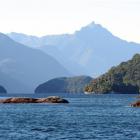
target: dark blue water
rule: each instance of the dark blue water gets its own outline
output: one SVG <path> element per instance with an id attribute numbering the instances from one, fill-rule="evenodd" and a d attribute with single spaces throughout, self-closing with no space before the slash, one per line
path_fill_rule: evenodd
<path id="1" fill-rule="evenodd" d="M 84 140 L 82 139 L 89 140 L 140 140 L 140 108 L 133 108 L 129 107 L 130 103 L 136 100 L 135 97 L 138 95 L 115 95 L 111 94 L 109 95 L 105 95 L 83 96 L 79 95 L 75 96 L 67 96 L 67 99 L 71 102 L 68 104 L 0 104 L 0 140 Z M 41 95 L 39 96 L 43 97 L 46 95 Z"/>

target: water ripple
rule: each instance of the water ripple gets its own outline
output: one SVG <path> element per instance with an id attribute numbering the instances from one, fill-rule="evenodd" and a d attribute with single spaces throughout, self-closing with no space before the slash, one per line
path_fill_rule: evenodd
<path id="1" fill-rule="evenodd" d="M 98 96 L 86 98 L 67 98 L 71 103 L 67 105 L 61 104 L 62 105 L 39 104 L 0 104 L 0 140 L 79 140 L 83 139 L 88 140 L 132 140 L 139 140 L 140 136 L 140 109 L 136 108 L 132 108 L 127 106 L 135 99 L 132 95 L 124 95 L 126 96 L 119 95 L 115 96 L 107 95 L 105 96 Z"/>

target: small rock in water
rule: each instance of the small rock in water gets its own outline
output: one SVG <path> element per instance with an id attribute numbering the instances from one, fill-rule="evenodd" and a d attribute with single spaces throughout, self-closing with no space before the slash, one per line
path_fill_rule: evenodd
<path id="1" fill-rule="evenodd" d="M 61 98 L 57 96 L 50 96 L 46 98 L 41 98 L 36 101 L 39 103 L 67 103 L 69 102 L 65 99 Z"/>
<path id="2" fill-rule="evenodd" d="M 132 107 L 140 107 L 140 100 L 138 101 L 137 101 L 131 104 Z"/>

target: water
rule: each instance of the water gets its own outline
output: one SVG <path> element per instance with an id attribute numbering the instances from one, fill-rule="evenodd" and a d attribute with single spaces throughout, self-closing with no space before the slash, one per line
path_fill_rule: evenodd
<path id="1" fill-rule="evenodd" d="M 130 103 L 136 100 L 136 95 L 115 95 L 111 94 L 109 95 L 99 95 L 89 96 L 75 95 L 67 96 L 67 99 L 71 102 L 68 104 L 0 104 L 0 140 L 84 140 L 82 139 L 89 140 L 140 140 L 140 108 L 135 108 L 129 107 Z M 45 95 L 38 95 L 41 97 L 45 97 Z M 29 95 L 32 96 L 36 95 Z"/>

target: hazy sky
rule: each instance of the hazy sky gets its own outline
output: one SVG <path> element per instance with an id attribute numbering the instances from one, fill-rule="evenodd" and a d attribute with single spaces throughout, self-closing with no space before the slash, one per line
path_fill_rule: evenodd
<path id="1" fill-rule="evenodd" d="M 0 31 L 5 33 L 10 32 L 20 32 L 39 36 L 49 34 L 71 33 L 77 30 L 93 21 L 100 24 L 105 27 L 109 30 L 114 34 L 120 37 L 129 41 L 135 41 L 140 43 L 140 0 L 0 0 Z"/>

